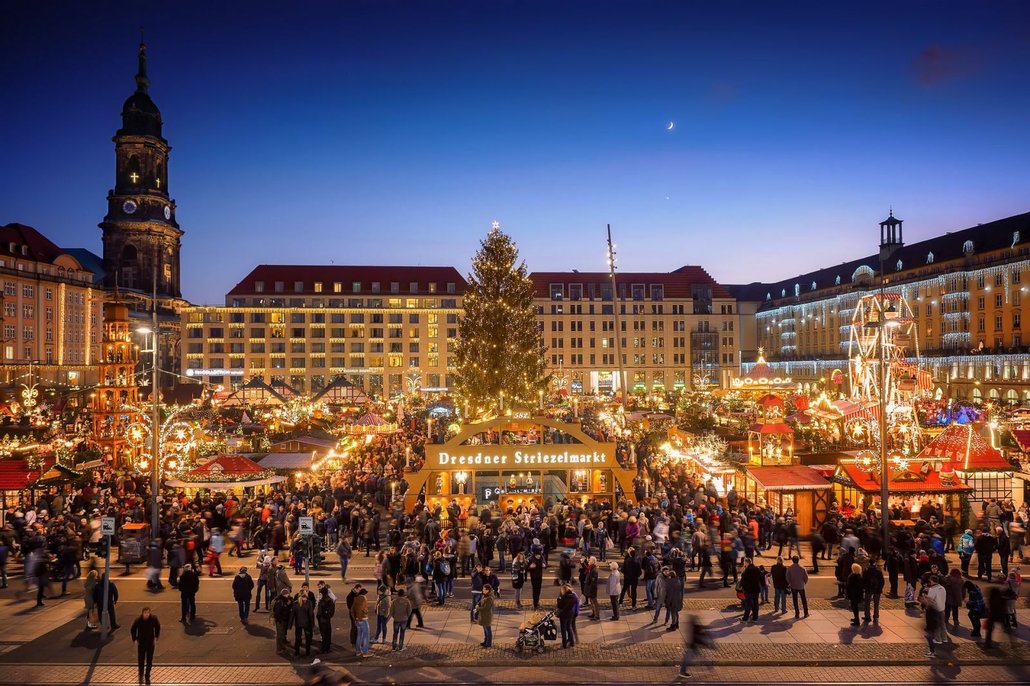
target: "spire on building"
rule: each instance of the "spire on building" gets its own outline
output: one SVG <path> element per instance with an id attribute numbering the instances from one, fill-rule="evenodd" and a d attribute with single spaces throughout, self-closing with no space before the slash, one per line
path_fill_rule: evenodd
<path id="1" fill-rule="evenodd" d="M 135 77 L 137 88 L 137 92 L 146 93 L 150 84 L 146 71 L 146 46 L 143 35 L 143 30 L 141 27 L 140 32 L 140 41 L 138 55 L 138 71 Z"/>

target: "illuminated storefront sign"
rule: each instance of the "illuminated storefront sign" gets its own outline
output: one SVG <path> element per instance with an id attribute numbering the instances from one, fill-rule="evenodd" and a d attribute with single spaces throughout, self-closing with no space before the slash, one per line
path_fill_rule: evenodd
<path id="1" fill-rule="evenodd" d="M 242 377 L 245 372 L 241 369 L 228 369 L 224 368 L 216 369 L 191 369 L 186 370 L 185 374 L 189 377 L 204 377 L 219 376 Z"/>
<path id="2" fill-rule="evenodd" d="M 464 466 L 589 466 L 605 466 L 611 463 L 611 454 L 605 450 L 577 451 L 576 448 L 560 450 L 555 447 L 534 450 L 534 446 L 491 446 L 470 451 L 458 453 L 441 450 L 428 463 L 435 468 L 454 468 Z"/>

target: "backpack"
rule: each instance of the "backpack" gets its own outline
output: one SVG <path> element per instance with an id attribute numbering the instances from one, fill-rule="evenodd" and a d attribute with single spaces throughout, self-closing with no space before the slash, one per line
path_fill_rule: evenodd
<path id="1" fill-rule="evenodd" d="M 441 563 L 441 569 L 442 573 L 446 576 L 450 576 L 451 572 L 451 567 L 449 561 L 443 560 Z"/>
<path id="2" fill-rule="evenodd" d="M 285 623 L 289 621 L 291 610 L 290 603 L 283 601 L 282 596 L 273 603 L 273 614 L 275 621 Z"/>
<path id="3" fill-rule="evenodd" d="M 326 597 L 322 599 L 318 606 L 319 612 L 319 617 L 325 619 L 331 619 L 335 614 L 335 603 L 331 597 L 326 596 Z"/>
<path id="4" fill-rule="evenodd" d="M 646 559 L 646 569 L 649 575 L 653 575 L 657 576 L 660 571 L 660 567 L 658 562 L 656 558 L 651 556 Z"/>

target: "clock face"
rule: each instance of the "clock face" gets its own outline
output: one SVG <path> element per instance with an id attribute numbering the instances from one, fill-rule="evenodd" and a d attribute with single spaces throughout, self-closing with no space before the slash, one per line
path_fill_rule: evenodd
<path id="1" fill-rule="evenodd" d="M 126 200 L 123 204 L 122 209 L 127 214 L 133 214 L 137 209 L 137 205 L 134 201 L 130 200 Z"/>
<path id="2" fill-rule="evenodd" d="M 171 211 L 170 206 L 165 206 L 164 209 L 164 216 L 166 220 L 170 220 L 171 215 Z"/>

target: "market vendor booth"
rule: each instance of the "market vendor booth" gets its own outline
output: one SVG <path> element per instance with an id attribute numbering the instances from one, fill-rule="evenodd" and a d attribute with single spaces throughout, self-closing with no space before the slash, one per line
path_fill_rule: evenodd
<path id="1" fill-rule="evenodd" d="M 239 494 L 248 489 L 285 481 L 287 477 L 275 474 L 272 470 L 263 468 L 252 460 L 242 455 L 221 455 L 183 474 L 180 478 L 166 481 L 166 485 L 173 488 L 181 488 L 191 495 L 199 490 L 209 490 L 213 492 L 231 492 Z"/>
<path id="2" fill-rule="evenodd" d="M 930 461 L 912 467 L 903 461 L 899 463 L 895 461 L 888 470 L 889 504 L 900 506 L 910 520 L 918 520 L 922 504 L 928 501 L 941 505 L 944 513 L 954 515 L 958 521 L 964 525 L 962 514 L 962 496 L 967 495 L 974 489 L 960 480 L 951 466 L 945 463 L 940 470 L 934 468 Z M 833 479 L 838 502 L 853 505 L 863 511 L 880 510 L 881 487 L 879 463 L 865 464 L 860 460 L 839 464 Z"/>
<path id="3" fill-rule="evenodd" d="M 615 443 L 594 441 L 577 425 L 520 412 L 511 416 L 466 425 L 446 443 L 426 445 L 426 458 L 421 470 L 405 475 L 410 487 L 405 497 L 409 510 L 421 497 L 429 507 L 438 504 L 445 506 L 455 499 L 463 507 L 492 502 L 504 509 L 526 504 L 543 505 L 546 499 L 568 498 L 581 500 L 600 499 L 614 503 L 620 497 L 632 497 L 634 471 L 621 467 L 615 458 Z"/>
<path id="4" fill-rule="evenodd" d="M 792 513 L 802 535 L 806 535 L 814 528 L 821 526 L 828 511 L 832 485 L 820 472 L 802 464 L 794 451 L 793 429 L 784 422 L 784 402 L 781 397 L 769 394 L 756 401 L 756 417 L 748 432 L 748 461 L 745 471 L 736 475 L 735 486 L 738 496 L 764 507 L 768 507 L 777 515 Z"/>

